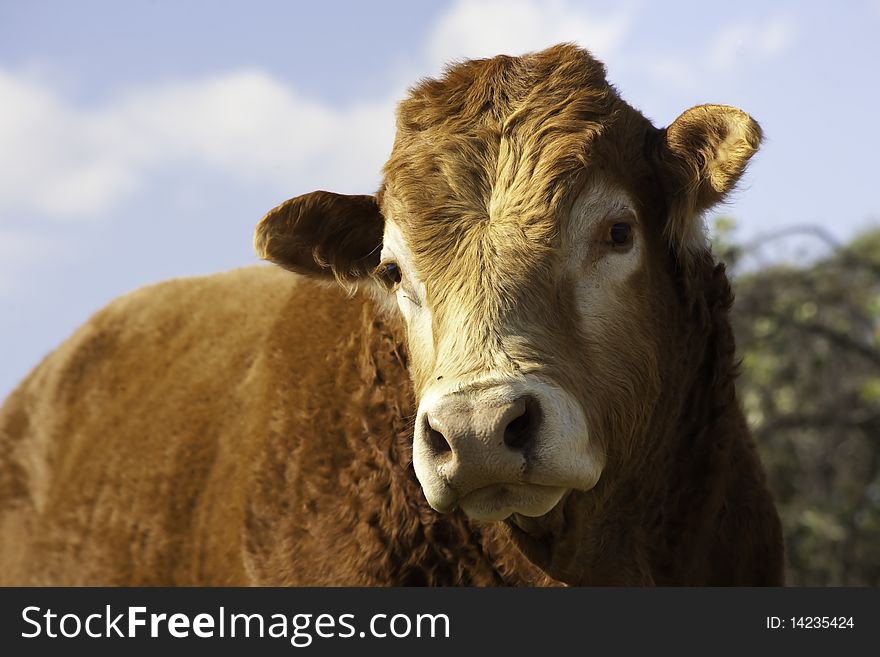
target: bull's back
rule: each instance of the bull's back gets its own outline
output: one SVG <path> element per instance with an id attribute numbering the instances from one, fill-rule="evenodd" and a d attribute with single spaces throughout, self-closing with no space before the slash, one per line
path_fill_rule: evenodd
<path id="1" fill-rule="evenodd" d="M 337 312 L 343 295 L 270 267 L 256 267 L 208 277 L 176 280 L 143 289 L 119 299 L 93 317 L 34 370 L 11 395 L 0 411 L 0 584 L 64 584 L 245 583 L 247 578 L 242 560 L 242 518 L 255 453 L 272 420 L 271 398 L 279 377 L 296 377 L 309 368 L 323 367 L 319 343 L 351 332 L 356 315 Z M 283 371 L 272 359 L 282 343 L 287 354 Z"/>

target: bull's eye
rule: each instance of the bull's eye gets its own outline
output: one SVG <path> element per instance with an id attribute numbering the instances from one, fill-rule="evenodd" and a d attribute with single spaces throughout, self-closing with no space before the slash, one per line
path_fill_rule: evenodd
<path id="1" fill-rule="evenodd" d="M 612 225 L 609 232 L 609 238 L 612 245 L 616 247 L 624 247 L 629 245 L 632 241 L 632 227 L 629 223 L 619 222 Z"/>
<path id="2" fill-rule="evenodd" d="M 402 277 L 400 268 L 398 264 L 394 262 L 383 262 L 377 269 L 376 273 L 379 279 L 390 289 L 401 283 Z"/>

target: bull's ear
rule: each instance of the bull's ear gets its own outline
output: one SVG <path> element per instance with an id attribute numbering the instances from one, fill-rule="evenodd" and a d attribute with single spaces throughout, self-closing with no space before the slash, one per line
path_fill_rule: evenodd
<path id="1" fill-rule="evenodd" d="M 702 214 L 723 199 L 733 189 L 762 140 L 762 132 L 759 124 L 746 113 L 734 107 L 719 105 L 700 105 L 684 112 L 664 131 L 664 140 L 661 146 L 661 164 L 668 203 L 669 216 L 666 228 L 668 236 L 685 252 L 706 247 L 706 237 Z"/>
<path id="2" fill-rule="evenodd" d="M 384 220 L 375 197 L 367 195 L 343 195 L 322 191 L 316 191 L 289 200 L 270 211 L 257 225 L 254 237 L 254 247 L 260 257 L 295 272 L 316 277 L 335 277 L 340 283 L 350 284 L 372 272 L 378 266 L 384 227 Z"/>

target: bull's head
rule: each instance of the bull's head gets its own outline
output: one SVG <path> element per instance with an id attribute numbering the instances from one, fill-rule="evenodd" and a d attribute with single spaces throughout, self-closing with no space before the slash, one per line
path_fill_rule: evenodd
<path id="1" fill-rule="evenodd" d="M 442 80 L 422 82 L 399 106 L 396 139 L 380 191 L 374 196 L 345 196 L 319 191 L 289 200 L 269 213 L 258 226 L 255 246 L 262 257 L 302 274 L 370 285 L 405 322 L 411 371 L 418 406 L 413 439 L 414 468 L 430 506 L 443 513 L 459 507 L 472 518 L 490 520 L 543 516 L 569 492 L 591 490 L 607 468 L 617 467 L 651 438 L 651 421 L 676 354 L 666 344 L 676 330 L 674 274 L 707 249 L 700 214 L 723 198 L 740 176 L 760 141 L 760 127 L 744 112 L 727 106 L 698 106 L 683 113 L 671 126 L 661 131 L 621 99 L 605 78 L 604 67 L 587 53 L 570 46 L 558 46 L 536 54 L 468 62 L 452 67 Z"/>

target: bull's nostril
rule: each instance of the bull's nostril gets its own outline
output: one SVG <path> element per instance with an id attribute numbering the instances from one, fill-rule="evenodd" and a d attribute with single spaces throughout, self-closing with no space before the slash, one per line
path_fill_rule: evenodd
<path id="1" fill-rule="evenodd" d="M 537 401 L 530 397 L 525 400 L 524 410 L 522 414 L 510 421 L 504 431 L 504 444 L 511 449 L 520 450 L 524 450 L 528 445 L 534 441 L 540 422 L 540 410 Z"/>
<path id="2" fill-rule="evenodd" d="M 523 449 L 530 439 L 530 420 L 527 411 L 509 423 L 504 432 L 504 442 L 507 447 L 514 449 Z"/>
<path id="3" fill-rule="evenodd" d="M 426 414 L 424 422 L 425 422 L 425 429 L 426 441 L 435 454 L 442 454 L 451 451 L 451 447 L 443 434 L 431 426 L 431 422 Z"/>

